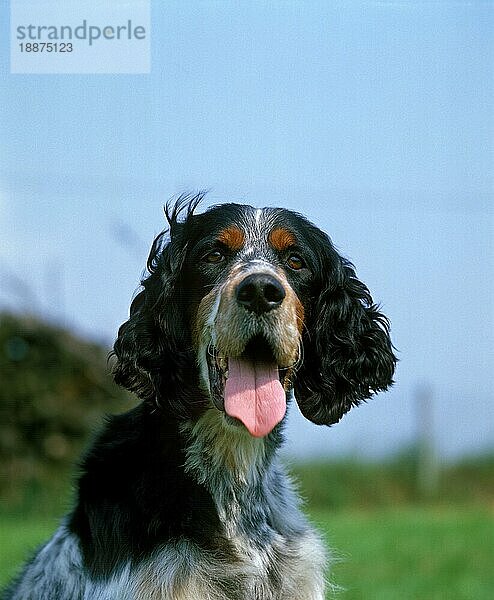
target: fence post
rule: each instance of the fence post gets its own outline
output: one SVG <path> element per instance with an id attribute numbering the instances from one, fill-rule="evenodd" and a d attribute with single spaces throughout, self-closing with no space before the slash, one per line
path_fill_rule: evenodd
<path id="1" fill-rule="evenodd" d="M 420 497 L 424 499 L 429 499 L 435 496 L 438 490 L 439 476 L 439 463 L 436 448 L 434 430 L 434 399 L 432 386 L 429 384 L 421 384 L 416 388 L 415 395 L 415 402 L 417 414 L 417 442 L 418 452 L 417 475 L 417 487 Z"/>

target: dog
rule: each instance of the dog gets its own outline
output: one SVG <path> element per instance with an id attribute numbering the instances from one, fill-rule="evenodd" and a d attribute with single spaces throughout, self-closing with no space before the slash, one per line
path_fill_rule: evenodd
<path id="1" fill-rule="evenodd" d="M 329 237 L 300 214 L 281 208 L 260 208 L 230 203 L 197 212 L 202 195 L 184 196 L 164 207 L 169 227 L 154 240 L 147 265 L 148 274 L 130 308 L 130 318 L 120 327 L 114 347 L 114 381 L 136 394 L 142 402 L 128 413 L 111 417 L 82 461 L 75 507 L 53 536 L 36 554 L 3 597 L 11 600 L 323 600 L 325 593 L 326 552 L 320 539 L 300 511 L 297 495 L 276 455 L 282 441 L 287 405 L 295 398 L 305 418 L 317 424 L 334 425 L 351 407 L 390 387 L 396 362 L 387 319 L 376 307 L 366 286 L 357 279 L 354 266 L 337 252 Z"/>

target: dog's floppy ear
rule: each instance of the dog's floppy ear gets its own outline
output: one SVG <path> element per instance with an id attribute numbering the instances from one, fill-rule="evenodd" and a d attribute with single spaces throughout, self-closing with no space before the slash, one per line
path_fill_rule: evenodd
<path id="1" fill-rule="evenodd" d="M 142 281 L 142 288 L 131 304 L 129 319 L 121 325 L 114 347 L 113 355 L 116 359 L 113 371 L 115 382 L 135 393 L 142 399 L 155 401 L 163 395 L 163 391 L 170 391 L 180 380 L 184 373 L 183 366 L 189 363 L 190 344 L 188 340 L 189 330 L 184 320 L 180 282 L 181 270 L 187 251 L 186 237 L 185 232 L 188 220 L 203 196 L 193 198 L 182 196 L 174 204 L 165 206 L 165 212 L 169 225 L 169 231 L 164 231 L 154 240 L 147 263 L 148 277 Z M 185 220 L 179 221 L 179 216 L 185 211 Z M 169 242 L 164 241 L 168 232 Z"/>
<path id="2" fill-rule="evenodd" d="M 303 415 L 314 423 L 329 425 L 335 423 L 352 407 L 369 398 L 376 392 L 386 390 L 393 382 L 392 378 L 396 362 L 390 337 L 388 320 L 373 303 L 369 290 L 356 276 L 353 265 L 338 255 L 327 237 L 324 245 L 321 275 L 315 289 L 312 309 L 305 324 L 306 330 L 303 336 L 304 360 L 295 380 L 295 395 Z"/>

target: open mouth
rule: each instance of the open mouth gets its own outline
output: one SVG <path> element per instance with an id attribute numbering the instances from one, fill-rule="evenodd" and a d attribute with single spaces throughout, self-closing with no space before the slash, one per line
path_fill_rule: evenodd
<path id="1" fill-rule="evenodd" d="M 282 368 L 276 362 L 273 351 L 263 336 L 255 336 L 249 341 L 241 355 L 236 357 L 225 357 L 212 345 L 208 354 L 208 365 L 212 400 L 216 407 L 230 416 L 242 422 L 253 437 L 265 437 L 283 418 L 286 411 L 285 387 L 289 384 L 289 368 Z"/>

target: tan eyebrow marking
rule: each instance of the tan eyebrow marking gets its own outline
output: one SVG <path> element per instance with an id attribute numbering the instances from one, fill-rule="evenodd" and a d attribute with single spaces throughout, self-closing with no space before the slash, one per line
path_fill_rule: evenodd
<path id="1" fill-rule="evenodd" d="M 245 236 L 243 231 L 237 227 L 233 226 L 230 226 L 220 232 L 218 236 L 218 241 L 224 244 L 231 250 L 235 251 L 239 250 L 243 247 L 245 240 Z"/>
<path id="2" fill-rule="evenodd" d="M 294 234 L 288 230 L 284 228 L 279 227 L 274 229 L 273 229 L 269 235 L 268 240 L 274 249 L 281 251 L 285 250 L 290 247 L 296 244 L 296 239 Z"/>

